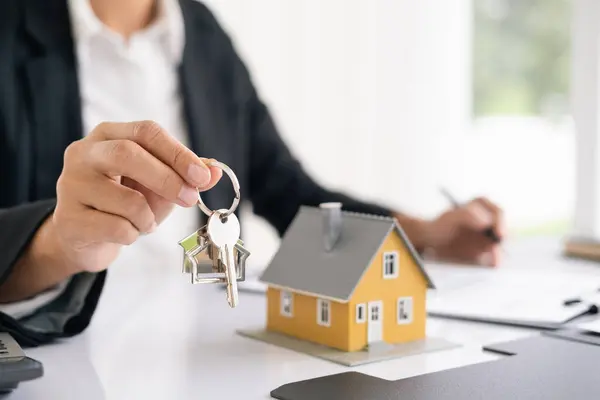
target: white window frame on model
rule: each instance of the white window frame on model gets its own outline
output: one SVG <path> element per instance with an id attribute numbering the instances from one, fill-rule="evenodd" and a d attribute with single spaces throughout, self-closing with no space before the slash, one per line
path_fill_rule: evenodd
<path id="1" fill-rule="evenodd" d="M 365 303 L 361 303 L 356 305 L 356 323 L 361 324 L 365 323 L 366 321 L 366 305 Z"/>
<path id="2" fill-rule="evenodd" d="M 398 277 L 399 273 L 399 253 L 396 251 L 389 251 L 383 253 L 382 261 L 383 275 L 383 279 L 393 279 Z M 387 268 L 391 266 L 391 269 Z"/>
<path id="3" fill-rule="evenodd" d="M 317 324 L 321 326 L 330 327 L 331 325 L 331 301 L 322 299 L 317 299 Z M 326 317 L 326 321 L 324 318 L 322 317 Z"/>
<path id="4" fill-rule="evenodd" d="M 396 309 L 396 313 L 397 321 L 398 325 L 405 325 L 409 324 L 413 322 L 414 303 L 412 297 L 399 297 L 397 300 Z M 401 318 L 400 310 L 403 310 L 406 318 Z"/>

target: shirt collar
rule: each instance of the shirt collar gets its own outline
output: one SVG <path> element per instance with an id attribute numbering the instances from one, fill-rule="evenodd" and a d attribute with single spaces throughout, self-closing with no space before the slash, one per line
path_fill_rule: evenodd
<path id="1" fill-rule="evenodd" d="M 153 36 L 163 44 L 167 55 L 174 64 L 179 64 L 182 58 L 185 40 L 184 21 L 181 9 L 177 0 L 159 0 L 158 7 L 158 15 L 151 25 L 139 32 L 136 32 L 133 36 L 143 35 L 148 37 Z M 98 18 L 95 14 L 88 0 L 68 0 L 69 10 L 74 38 L 77 43 L 87 43 L 90 39 L 101 35 L 106 36 L 110 36 L 118 40 L 122 40 L 117 34 L 109 30 Z"/>

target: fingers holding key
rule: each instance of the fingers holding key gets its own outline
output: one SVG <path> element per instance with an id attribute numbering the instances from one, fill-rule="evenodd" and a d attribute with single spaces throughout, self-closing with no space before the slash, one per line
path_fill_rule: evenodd
<path id="1" fill-rule="evenodd" d="M 217 160 L 211 159 L 205 159 L 204 157 L 203 162 L 209 167 L 210 171 L 210 180 L 208 184 L 201 188 L 200 187 L 200 191 L 205 191 L 209 190 L 215 186 L 220 180 L 222 178 L 223 172 L 220 168 L 215 166 L 211 166 L 210 163 L 215 161 Z"/>
<path id="2" fill-rule="evenodd" d="M 178 173 L 135 142 L 127 140 L 111 140 L 95 143 L 90 150 L 88 156 L 92 169 L 111 177 L 118 177 L 125 176 L 139 183 L 153 192 L 165 199 L 183 206 L 191 206 L 196 203 L 198 190 L 182 178 Z M 207 175 L 211 173 L 207 170 Z"/>
<path id="3" fill-rule="evenodd" d="M 223 174 L 218 168 L 208 168 L 206 159 L 202 159 L 153 122 L 142 121 L 127 123 L 102 123 L 83 139 L 74 142 L 65 150 L 63 169 L 57 183 L 57 200 L 52 219 L 52 229 L 61 250 L 76 267 L 83 270 L 100 270 L 107 267 L 116 256 L 119 246 L 133 243 L 140 235 L 151 232 L 168 214 L 176 203 L 187 208 L 198 204 L 198 192 L 209 189 L 217 183 Z"/>
<path id="4" fill-rule="evenodd" d="M 133 142 L 167 166 L 172 169 L 186 182 L 188 186 L 203 189 L 212 182 L 211 171 L 197 155 L 178 141 L 156 123 L 151 121 L 139 121 L 128 123 L 101 123 L 90 136 L 96 141 L 124 141 Z"/>

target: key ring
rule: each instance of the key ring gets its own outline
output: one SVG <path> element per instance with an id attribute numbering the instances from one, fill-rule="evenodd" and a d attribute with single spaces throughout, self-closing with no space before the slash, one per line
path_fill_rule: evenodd
<path id="1" fill-rule="evenodd" d="M 236 176 L 231 168 L 225 164 L 221 162 L 214 160 L 207 160 L 209 161 L 204 163 L 208 166 L 211 166 L 219 168 L 226 173 L 232 182 L 235 195 L 234 201 L 229 209 L 225 212 L 221 213 L 221 217 L 225 218 L 234 212 L 237 208 L 239 204 L 240 200 L 240 187 L 239 182 Z M 214 212 L 207 207 L 203 201 L 201 197 L 200 192 L 198 192 L 198 206 L 206 215 L 210 217 Z"/>

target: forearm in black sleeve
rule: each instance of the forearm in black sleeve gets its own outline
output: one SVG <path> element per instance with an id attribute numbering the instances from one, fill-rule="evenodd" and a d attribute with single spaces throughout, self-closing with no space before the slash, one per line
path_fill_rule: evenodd
<path id="1" fill-rule="evenodd" d="M 26 346 L 35 346 L 47 343 L 58 338 L 71 336 L 81 333 L 89 324 L 96 307 L 105 280 L 105 272 L 97 274 L 80 274 L 73 276 L 69 284 L 60 296 L 31 315 L 18 320 L 4 313 L 0 313 L 0 331 L 11 333 L 20 344 Z M 51 199 L 21 205 L 6 209 L 0 209 L 0 285 L 5 283 L 37 231 L 44 221 L 53 211 L 55 204 L 55 200 Z"/>

